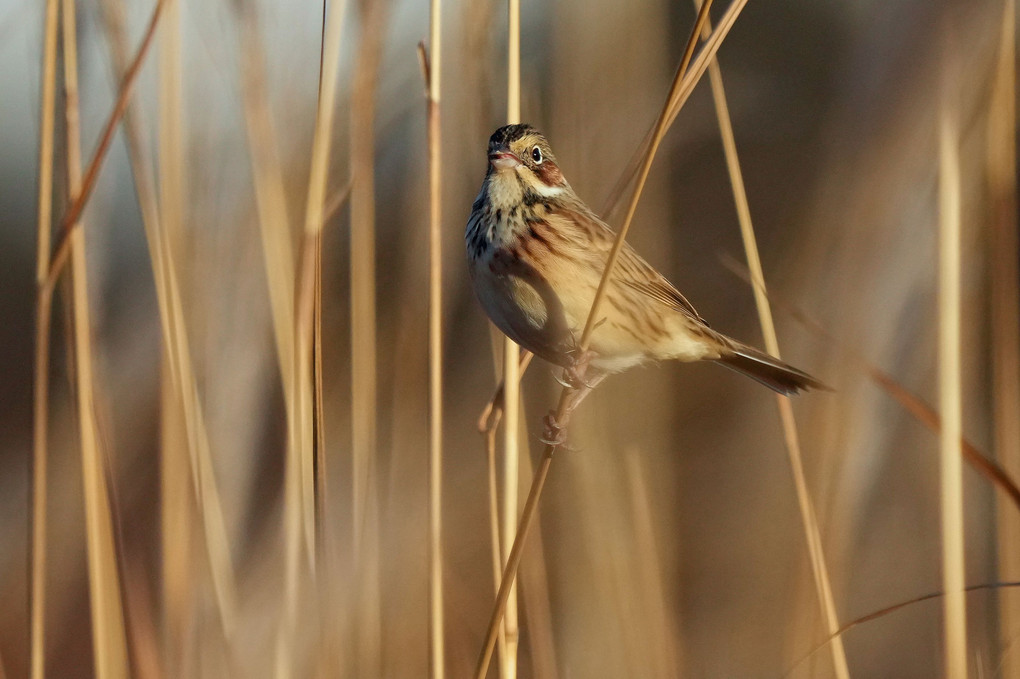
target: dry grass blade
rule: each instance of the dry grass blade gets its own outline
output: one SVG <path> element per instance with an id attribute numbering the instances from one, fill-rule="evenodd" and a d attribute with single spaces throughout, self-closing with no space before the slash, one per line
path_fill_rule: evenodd
<path id="1" fill-rule="evenodd" d="M 943 423 L 940 449 L 943 588 L 946 593 L 944 604 L 945 671 L 947 676 L 956 679 L 967 677 L 966 620 L 963 513 L 963 497 L 960 442 L 962 435 L 962 398 L 960 342 L 961 301 L 960 294 L 961 188 L 956 93 L 950 91 L 951 82 L 945 82 L 940 110 L 939 133 L 939 380 L 940 408 Z"/>
<path id="2" fill-rule="evenodd" d="M 127 107 L 135 81 L 153 40 L 165 0 L 157 0 L 156 4 L 141 43 L 121 83 L 117 99 L 100 136 L 100 140 L 82 180 L 82 190 L 73 196 L 70 206 L 62 218 L 60 235 L 52 256 L 46 286 L 52 288 L 67 259 L 70 245 L 70 236 L 72 228 L 77 222 L 90 196 L 107 153 L 112 142 L 117 126 Z"/>
<path id="3" fill-rule="evenodd" d="M 590 310 L 579 347 L 582 354 L 588 348 L 592 332 L 597 324 L 599 306 L 605 294 L 618 254 L 622 247 L 656 151 L 666 130 L 670 110 L 678 95 L 698 37 L 708 18 L 711 1 L 704 4 L 699 13 L 665 103 L 657 121 L 652 143 L 638 175 L 638 183 L 630 203 L 626 217 L 610 253 Z M 483 679 L 486 673 L 508 596 L 515 580 L 520 561 L 523 545 L 527 538 L 557 445 L 547 444 L 535 474 L 503 575 L 483 648 L 478 661 L 475 674 L 476 679 Z M 565 386 L 561 393 L 555 413 L 556 422 L 561 426 L 567 425 L 565 416 L 571 390 Z M 735 0 L 734 6 L 743 6 L 743 0 Z"/>
<path id="4" fill-rule="evenodd" d="M 91 329 L 87 284 L 86 254 L 83 228 L 78 220 L 80 208 L 68 232 L 71 263 L 75 382 L 85 504 L 86 534 L 94 670 L 97 677 L 111 679 L 128 676 L 128 659 L 121 592 L 108 487 L 95 419 L 95 397 L 92 364 Z M 84 189 L 81 172 L 77 42 L 74 0 L 64 0 L 62 30 L 63 36 L 68 188 L 76 203 L 84 204 Z"/>
<path id="5" fill-rule="evenodd" d="M 321 245 L 321 233 L 327 209 L 326 193 L 340 58 L 341 35 L 346 2 L 341 0 L 331 5 L 327 21 L 323 51 L 323 67 L 314 134 L 304 232 L 304 245 L 302 249 L 299 270 L 297 343 L 298 347 L 299 417 L 301 433 L 302 471 L 302 494 L 306 541 L 311 547 L 315 544 L 312 440 L 311 435 L 312 410 L 309 401 L 314 400 L 310 383 L 312 362 L 311 356 L 315 282 L 315 252 Z"/>
<path id="6" fill-rule="evenodd" d="M 743 245 L 750 273 L 756 306 L 767 352 L 778 358 L 780 354 L 773 318 L 767 295 L 762 267 L 736 147 L 735 139 L 720 68 L 717 60 L 712 58 L 708 67 L 714 104 L 723 144 L 726 162 L 737 211 Z M 812 571 L 823 619 L 830 635 L 840 626 L 836 610 L 815 510 L 807 486 L 801 455 L 800 443 L 791 403 L 787 397 L 776 395 L 786 448 L 794 480 L 801 520 L 809 552 Z M 850 675 L 842 639 L 836 638 L 831 645 L 833 663 L 837 678 L 847 679 Z M 711 37 L 707 23 L 702 37 L 707 40 Z M 696 8 L 701 6 L 700 0 L 694 0 Z"/>
<path id="7" fill-rule="evenodd" d="M 32 536 L 31 567 L 30 657 L 32 679 L 43 679 L 45 672 L 45 636 L 47 529 L 47 489 L 50 327 L 52 312 L 52 291 L 45 286 L 49 271 L 52 222 L 53 166 L 57 46 L 59 6 L 57 0 L 47 0 L 44 29 L 43 67 L 41 79 L 39 162 L 39 184 L 37 214 L 36 327 L 33 385 L 34 389 L 31 532 Z"/>
<path id="8" fill-rule="evenodd" d="M 860 365 L 867 376 L 910 414 L 936 434 L 940 434 L 942 426 L 939 414 L 890 375 L 847 346 L 837 337 L 803 311 L 773 293 L 769 293 L 770 302 L 782 308 L 805 327 L 827 341 L 831 347 L 837 348 Z M 1002 467 L 986 457 L 966 438 L 961 437 L 962 456 L 974 469 L 1008 497 L 1014 506 L 1012 513 L 1020 518 L 1020 488 L 1009 473 Z M 745 266 L 725 255 L 722 259 L 724 266 L 750 285 L 750 275 Z"/>
<path id="9" fill-rule="evenodd" d="M 828 638 L 818 644 L 795 662 L 784 675 L 784 677 L 792 676 L 796 670 L 814 654 L 836 639 L 855 627 L 881 618 L 912 605 L 945 597 L 945 592 L 933 592 L 888 606 L 846 623 Z M 1012 589 L 1020 587 L 1020 581 L 1010 581 L 972 585 L 964 588 L 964 593 L 1004 589 Z"/>
<path id="10" fill-rule="evenodd" d="M 341 0 L 331 4 L 324 28 L 318 105 L 314 130 L 308 192 L 300 261 L 298 270 L 296 344 L 294 373 L 296 377 L 296 413 L 295 422 L 298 432 L 296 453 L 288 457 L 289 464 L 297 463 L 300 468 L 300 512 L 313 575 L 316 561 L 315 459 L 316 445 L 313 429 L 317 404 L 321 404 L 313 384 L 313 348 L 318 264 L 321 256 L 321 234 L 324 218 L 335 105 L 345 2 Z M 298 614 L 296 564 L 291 554 L 287 562 L 287 588 L 284 613 L 279 630 L 281 651 L 278 655 L 278 675 L 286 674 L 293 665 L 291 655 Z M 320 601 L 324 608 L 328 603 Z"/>

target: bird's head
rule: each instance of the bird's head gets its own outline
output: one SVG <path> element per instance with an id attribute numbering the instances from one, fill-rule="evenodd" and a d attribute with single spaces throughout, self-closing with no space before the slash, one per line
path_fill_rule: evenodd
<path id="1" fill-rule="evenodd" d="M 527 187 L 542 196 L 553 197 L 569 187 L 558 166 L 548 142 L 542 134 L 528 124 L 516 124 L 502 127 L 495 131 L 490 138 L 488 146 L 489 176 L 490 181 L 498 181 L 515 176 Z"/>

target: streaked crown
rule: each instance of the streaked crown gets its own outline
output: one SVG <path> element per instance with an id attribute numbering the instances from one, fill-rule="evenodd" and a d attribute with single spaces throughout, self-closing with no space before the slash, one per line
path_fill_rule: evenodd
<path id="1" fill-rule="evenodd" d="M 501 168 L 513 168 L 523 178 L 535 180 L 550 188 L 556 187 L 563 188 L 567 186 L 548 142 L 540 132 L 530 125 L 522 123 L 504 126 L 496 130 L 489 139 L 488 148 L 490 163 L 489 173 L 497 172 Z M 516 162 L 509 162 L 508 153 Z"/>

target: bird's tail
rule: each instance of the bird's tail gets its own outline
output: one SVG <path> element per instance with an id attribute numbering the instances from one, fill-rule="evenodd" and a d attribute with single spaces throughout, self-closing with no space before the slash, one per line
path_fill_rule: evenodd
<path id="1" fill-rule="evenodd" d="M 718 361 L 725 366 L 747 376 L 783 395 L 793 395 L 803 390 L 811 389 L 830 390 L 828 387 L 810 375 L 787 364 L 757 349 L 731 341 L 729 349 Z"/>

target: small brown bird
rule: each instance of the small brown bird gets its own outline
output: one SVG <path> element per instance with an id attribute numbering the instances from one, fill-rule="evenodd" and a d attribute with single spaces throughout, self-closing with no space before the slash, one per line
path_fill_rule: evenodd
<path id="1" fill-rule="evenodd" d="M 746 375 L 782 394 L 790 395 L 807 388 L 825 388 L 814 377 L 711 329 L 685 297 L 626 243 L 621 250 L 600 312 L 601 320 L 591 337 L 589 354 L 579 357 L 577 347 L 616 234 L 579 199 L 564 177 L 545 137 L 527 124 L 502 126 L 491 136 L 488 146 L 488 170 L 466 226 L 465 240 L 476 295 L 493 323 L 515 342 L 551 363 L 584 373 L 584 392 L 607 375 L 644 363 L 670 359 L 684 361 L 713 360 Z"/>

